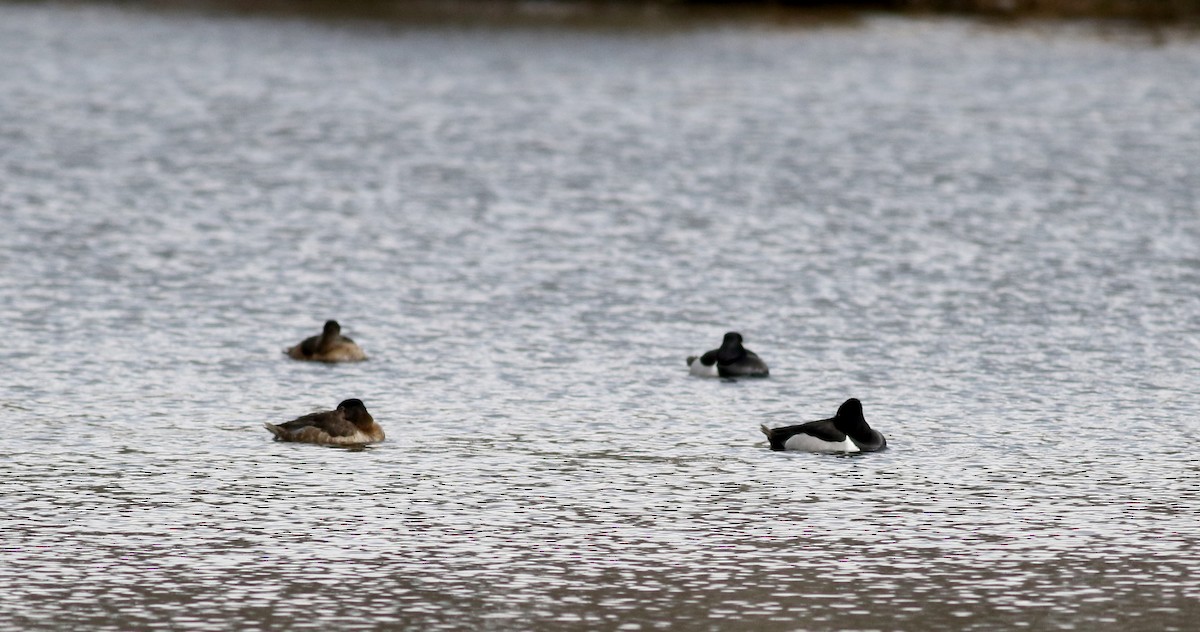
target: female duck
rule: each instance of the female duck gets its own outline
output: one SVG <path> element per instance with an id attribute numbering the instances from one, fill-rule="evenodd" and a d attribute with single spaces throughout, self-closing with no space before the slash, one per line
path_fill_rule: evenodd
<path id="1" fill-rule="evenodd" d="M 279 425 L 265 423 L 264 426 L 275 435 L 276 440 L 282 441 L 334 445 L 358 445 L 383 441 L 385 437 L 383 430 L 373 419 L 361 401 L 357 399 L 348 399 L 340 403 L 335 410 L 312 413 Z"/>
<path id="2" fill-rule="evenodd" d="M 769 430 L 764 424 L 761 428 L 768 438 L 772 451 L 793 450 L 823 452 L 869 452 L 881 450 L 886 447 L 886 441 L 883 435 L 871 428 L 864 419 L 861 402 L 855 398 L 850 398 L 841 405 L 833 418 Z"/>
<path id="3" fill-rule="evenodd" d="M 726 378 L 743 377 L 766 377 L 770 374 L 767 365 L 753 352 L 742 346 L 743 338 L 739 332 L 727 332 L 724 337 L 721 347 L 707 352 L 700 356 L 688 356 L 687 361 L 690 374 L 705 377 L 713 377 L 718 376 Z"/>
<path id="4" fill-rule="evenodd" d="M 312 336 L 285 351 L 288 356 L 295 359 L 325 362 L 358 361 L 367 359 L 364 353 L 353 340 L 340 334 L 340 326 L 334 319 L 325 323 L 323 333 L 318 336 Z"/>

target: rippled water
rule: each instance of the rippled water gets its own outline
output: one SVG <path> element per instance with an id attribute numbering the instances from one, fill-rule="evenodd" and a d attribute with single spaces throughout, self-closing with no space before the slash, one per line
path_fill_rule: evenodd
<path id="1" fill-rule="evenodd" d="M 2 357 L 0 463 L 0 627 L 7 629 L 553 628 L 646 629 L 1187 629 L 1200 617 L 1200 463 L 1195 456 L 1200 402 L 1200 41 L 1060 26 L 999 28 L 961 21 L 869 17 L 857 22 L 778 27 L 743 23 L 646 30 L 381 25 L 0 4 L 0 317 L 8 331 Z M 859 457 L 770 453 L 757 427 L 826 417 L 853 395 L 892 448 Z M 361 397 L 390 435 L 385 443 L 359 451 L 273 443 L 261 422 L 284 420 Z M 738 330 L 773 369 L 770 380 L 729 382 L 688 377 L 683 356 L 715 347 L 726 330 Z M 353 366 L 309 366 L 279 353 L 336 317 L 373 359 Z"/>

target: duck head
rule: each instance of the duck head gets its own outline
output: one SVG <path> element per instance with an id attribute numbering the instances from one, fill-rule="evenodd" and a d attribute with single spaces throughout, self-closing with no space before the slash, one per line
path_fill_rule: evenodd
<path id="1" fill-rule="evenodd" d="M 721 346 L 718 351 L 718 361 L 725 362 L 733 361 L 744 355 L 743 339 L 740 333 L 734 332 L 728 332 L 725 335 Z"/>
<path id="2" fill-rule="evenodd" d="M 850 398 L 841 405 L 833 419 L 836 427 L 842 432 L 852 437 L 861 439 L 870 435 L 870 428 L 864 417 L 861 402 L 856 398 Z"/>
<path id="3" fill-rule="evenodd" d="M 362 427 L 364 426 L 368 427 L 374 424 L 373 419 L 361 400 L 357 399 L 347 399 L 338 404 L 337 410 L 342 413 L 345 418 L 356 426 Z"/>

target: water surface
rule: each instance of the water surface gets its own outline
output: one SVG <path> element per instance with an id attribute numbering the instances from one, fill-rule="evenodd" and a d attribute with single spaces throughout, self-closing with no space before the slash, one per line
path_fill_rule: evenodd
<path id="1" fill-rule="evenodd" d="M 7 329 L 0 394 L 6 432 L 0 438 L 0 627 L 7 629 L 534 629 L 1189 629 L 1200 616 L 1200 465 L 1195 457 L 1200 365 L 1200 43 L 1072 26 L 997 28 L 971 22 L 866 16 L 860 22 L 778 27 L 740 23 L 669 30 L 384 25 L 31 4 L 0 5 L 0 319 Z M 770 453 L 757 427 L 824 418 L 853 395 L 892 448 L 858 457 Z M 385 443 L 358 451 L 273 443 L 261 423 L 286 419 L 361 397 L 390 435 Z M 769 380 L 732 382 L 688 377 L 682 358 L 714 347 L 733 329 L 772 366 Z M 372 356 L 365 364 L 312 367 L 279 352 L 317 331 L 332 317 Z"/>

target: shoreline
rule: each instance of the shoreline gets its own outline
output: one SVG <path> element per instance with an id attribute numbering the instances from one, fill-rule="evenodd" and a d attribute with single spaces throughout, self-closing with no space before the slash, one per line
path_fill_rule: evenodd
<path id="1" fill-rule="evenodd" d="M 920 12 L 1019 18 L 1116 19 L 1142 21 L 1186 22 L 1200 20 L 1200 1 L 1196 0 L 928 0 L 894 0 L 895 8 L 903 12 Z"/>
<path id="2" fill-rule="evenodd" d="M 675 0 L 357 0 L 349 2 L 334 0 L 63 0 L 60 4 L 93 4 L 135 8 L 259 15 L 279 15 L 378 20 L 397 22 L 528 22 L 630 25 L 680 21 L 760 20 L 787 22 L 801 22 L 851 19 L 865 13 L 904 15 L 972 17 L 1003 20 L 1104 20 L 1139 24 L 1200 26 L 1200 0 L 766 0 L 750 2 Z"/>
<path id="3" fill-rule="evenodd" d="M 9 7 L 34 4 L 85 7 L 101 7 L 167 14 L 302 20 L 317 23 L 339 23 L 387 29 L 432 28 L 478 29 L 496 28 L 639 31 L 648 33 L 684 31 L 732 26 L 773 29 L 853 27 L 872 17 L 969 19 L 994 27 L 1060 27 L 1074 25 L 1097 29 L 1105 37 L 1122 34 L 1148 38 L 1158 45 L 1177 38 L 1192 39 L 1200 36 L 1200 0 L 1034 0 L 955 0 L 787 1 L 735 2 L 680 0 L 353 0 L 35 0 L 0 0 Z M 1106 10 L 1087 10 L 1102 5 Z"/>

